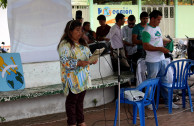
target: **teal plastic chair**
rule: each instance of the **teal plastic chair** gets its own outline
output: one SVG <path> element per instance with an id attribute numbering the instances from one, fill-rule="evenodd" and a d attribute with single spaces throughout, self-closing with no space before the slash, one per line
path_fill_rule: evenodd
<path id="1" fill-rule="evenodd" d="M 185 108 L 185 98 L 186 90 L 188 91 L 189 99 L 190 104 L 191 112 L 193 112 L 193 109 L 191 95 L 190 89 L 187 82 L 188 76 L 190 76 L 192 74 L 190 70 L 191 66 L 194 65 L 194 61 L 189 59 L 185 59 L 181 60 L 178 60 L 174 61 L 169 64 L 168 65 L 163 76 L 166 76 L 167 72 L 170 69 L 168 68 L 172 68 L 173 72 L 173 82 L 171 83 L 160 83 L 157 90 L 157 96 L 156 107 L 158 110 L 159 101 L 160 91 L 160 87 L 164 87 L 168 89 L 168 111 L 171 115 L 172 111 L 172 104 L 173 94 L 173 90 L 176 89 L 182 90 L 182 100 L 183 108 Z"/>
<path id="2" fill-rule="evenodd" d="M 154 78 L 156 79 L 150 79 L 143 82 L 136 88 L 132 89 L 133 88 L 122 88 L 120 92 L 120 103 L 132 104 L 133 106 L 133 124 L 136 124 L 137 111 L 137 107 L 139 110 L 140 122 L 141 126 L 145 126 L 145 111 L 144 107 L 149 105 L 152 104 L 154 113 L 155 120 L 156 126 L 158 126 L 157 116 L 155 107 L 154 96 L 156 88 L 159 82 L 159 78 Z M 130 101 L 124 97 L 124 91 L 131 90 L 136 90 L 143 91 L 141 90 L 145 89 L 145 94 L 143 99 L 139 101 Z M 116 109 L 115 113 L 114 126 L 116 126 L 118 113 L 118 98 L 116 101 Z"/>

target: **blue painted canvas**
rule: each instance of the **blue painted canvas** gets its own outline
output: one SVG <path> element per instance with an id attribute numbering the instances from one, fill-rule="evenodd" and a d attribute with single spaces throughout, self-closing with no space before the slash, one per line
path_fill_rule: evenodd
<path id="1" fill-rule="evenodd" d="M 24 89 L 25 87 L 25 85 L 23 71 L 20 55 L 19 53 L 0 53 L 0 91 L 11 91 L 15 90 Z"/>

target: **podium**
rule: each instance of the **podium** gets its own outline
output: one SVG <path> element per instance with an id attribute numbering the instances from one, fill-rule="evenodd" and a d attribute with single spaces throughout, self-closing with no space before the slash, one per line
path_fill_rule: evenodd
<path id="1" fill-rule="evenodd" d="M 188 44 L 187 49 L 188 59 L 190 59 L 194 60 L 194 38 L 188 38 Z"/>
<path id="2" fill-rule="evenodd" d="M 188 38 L 187 52 L 188 58 L 189 59 L 194 60 L 194 38 Z M 191 70 L 193 71 L 194 70 L 194 66 L 191 66 Z"/>
<path id="3" fill-rule="evenodd" d="M 94 43 L 88 44 L 91 52 L 93 55 L 93 52 L 97 49 L 103 48 L 104 46 L 105 49 L 101 55 L 107 54 L 110 50 L 110 42 L 102 41 L 98 41 L 100 42 L 96 42 Z"/>

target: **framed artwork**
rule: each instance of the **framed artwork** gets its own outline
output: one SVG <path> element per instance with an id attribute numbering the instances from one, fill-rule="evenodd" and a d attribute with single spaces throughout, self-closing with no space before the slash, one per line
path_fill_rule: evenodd
<path id="1" fill-rule="evenodd" d="M 24 89 L 25 87 L 25 83 L 24 78 L 22 65 L 20 55 L 19 53 L 0 53 L 0 92 L 3 91 L 11 91 L 15 90 Z"/>

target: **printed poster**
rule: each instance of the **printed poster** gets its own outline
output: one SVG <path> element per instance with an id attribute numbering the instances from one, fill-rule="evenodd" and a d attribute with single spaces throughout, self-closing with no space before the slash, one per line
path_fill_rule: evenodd
<path id="1" fill-rule="evenodd" d="M 15 90 L 24 89 L 25 87 L 25 83 L 24 78 L 22 65 L 20 55 L 19 53 L 0 53 L 0 92 L 3 91 L 11 91 Z"/>

